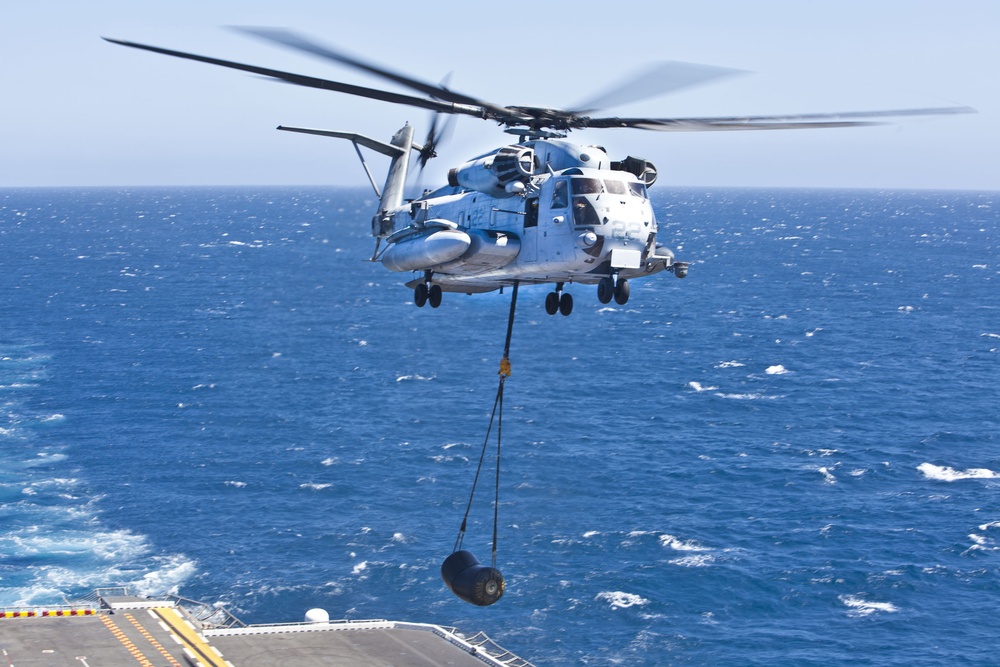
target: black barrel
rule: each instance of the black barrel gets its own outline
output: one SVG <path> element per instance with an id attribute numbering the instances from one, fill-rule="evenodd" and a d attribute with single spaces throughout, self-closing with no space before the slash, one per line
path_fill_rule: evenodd
<path id="1" fill-rule="evenodd" d="M 451 554 L 441 565 L 441 575 L 448 588 L 459 598 L 472 604 L 480 606 L 489 606 L 498 601 L 504 593 L 505 581 L 500 571 L 492 567 L 482 565 L 470 551 L 460 550 Z"/>

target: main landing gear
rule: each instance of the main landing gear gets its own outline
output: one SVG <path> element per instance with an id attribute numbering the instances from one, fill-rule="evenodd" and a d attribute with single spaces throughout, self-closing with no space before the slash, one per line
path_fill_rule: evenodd
<path id="1" fill-rule="evenodd" d="M 613 297 L 615 301 L 618 305 L 623 305 L 628 302 L 630 294 L 630 286 L 626 279 L 620 278 L 619 278 L 616 272 L 613 276 L 607 276 L 601 279 L 598 285 L 598 299 L 603 304 L 608 304 Z"/>
<path id="2" fill-rule="evenodd" d="M 431 283 L 431 275 L 429 271 L 425 277 L 425 282 L 417 285 L 414 289 L 414 302 L 417 307 L 422 307 L 429 302 L 432 308 L 437 308 L 441 305 L 442 297 L 442 290 L 439 285 Z"/>
<path id="3" fill-rule="evenodd" d="M 562 292 L 565 283 L 560 282 L 556 284 L 556 290 L 548 294 L 545 301 L 545 307 L 546 311 L 549 315 L 553 315 L 558 312 L 565 316 L 571 315 L 573 307 L 573 299 L 571 294 Z"/>

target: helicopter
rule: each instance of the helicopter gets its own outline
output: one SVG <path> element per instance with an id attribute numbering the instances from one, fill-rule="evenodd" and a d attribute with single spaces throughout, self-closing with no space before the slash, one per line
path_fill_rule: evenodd
<path id="1" fill-rule="evenodd" d="M 667 272 L 684 279 L 690 266 L 657 240 L 658 228 L 648 190 L 658 180 L 655 164 L 632 155 L 614 161 L 603 147 L 568 141 L 569 132 L 591 128 L 621 128 L 668 132 L 838 128 L 878 124 L 884 118 L 973 112 L 965 107 L 786 115 L 676 118 L 593 116 L 602 109 L 735 74 L 740 70 L 669 61 L 655 65 L 574 109 L 499 105 L 405 75 L 322 44 L 283 28 L 235 28 L 245 34 L 365 72 L 423 94 L 404 94 L 105 37 L 106 42 L 229 68 L 298 85 L 430 110 L 434 117 L 424 143 L 414 142 L 414 127 L 406 123 L 387 143 L 357 133 L 279 125 L 279 130 L 350 140 L 380 202 L 370 224 L 376 243 L 372 259 L 392 272 L 412 274 L 406 286 L 412 289 L 415 306 L 440 307 L 443 292 L 483 293 L 519 284 L 553 284 L 545 300 L 546 313 L 568 316 L 574 308 L 566 284 L 596 285 L 598 302 L 624 305 L 630 300 L 630 280 Z M 414 154 L 421 170 L 436 152 L 443 130 L 438 127 L 441 116 L 468 116 L 496 123 L 518 139 L 449 169 L 447 184 L 408 199 L 404 197 Z M 380 191 L 360 148 L 389 157 L 390 163 L 384 184 Z"/>

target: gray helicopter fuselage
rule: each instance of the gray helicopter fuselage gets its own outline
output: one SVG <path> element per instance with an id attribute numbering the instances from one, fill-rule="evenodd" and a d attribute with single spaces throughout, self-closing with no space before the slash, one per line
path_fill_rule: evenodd
<path id="1" fill-rule="evenodd" d="M 496 173 L 504 168 L 496 152 L 471 160 L 452 177 L 453 184 L 429 193 L 391 212 L 393 237 L 382 261 L 390 270 L 431 272 L 433 282 L 446 291 L 488 291 L 518 281 L 525 283 L 578 282 L 592 284 L 613 273 L 624 278 L 661 272 L 674 262 L 671 252 L 656 248 L 657 225 L 644 183 L 634 173 L 614 168 L 604 149 L 543 138 L 507 148 L 521 167 L 516 177 L 505 180 Z M 397 261 L 401 255 L 413 261 Z"/>

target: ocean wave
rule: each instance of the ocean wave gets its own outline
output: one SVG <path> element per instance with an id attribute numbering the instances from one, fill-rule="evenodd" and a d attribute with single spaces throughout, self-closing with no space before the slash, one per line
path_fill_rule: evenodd
<path id="1" fill-rule="evenodd" d="M 825 467 L 819 467 L 817 471 L 824 476 L 824 483 L 831 484 L 835 484 L 837 481 L 836 477 L 832 473 L 829 468 Z"/>
<path id="2" fill-rule="evenodd" d="M 716 391 L 720 388 L 716 386 L 703 386 L 700 382 L 694 381 L 690 381 L 687 385 L 697 392 L 712 391 Z"/>
<path id="3" fill-rule="evenodd" d="M 681 540 L 673 535 L 664 533 L 658 537 L 663 548 L 668 548 L 677 551 L 698 551 L 696 552 L 710 551 L 711 549 L 700 544 L 693 540 Z"/>
<path id="4" fill-rule="evenodd" d="M 716 393 L 715 395 L 721 398 L 736 400 L 776 400 L 782 397 L 781 396 L 773 395 L 768 395 L 760 393 Z"/>
<path id="5" fill-rule="evenodd" d="M 644 606 L 650 602 L 638 595 L 619 591 L 604 591 L 599 593 L 595 597 L 596 600 L 602 600 L 608 602 L 611 609 L 622 609 L 637 606 Z"/>
<path id="6" fill-rule="evenodd" d="M 681 557 L 668 561 L 670 564 L 685 567 L 706 567 L 715 561 L 715 557 L 710 554 L 695 554 Z"/>
<path id="7" fill-rule="evenodd" d="M 304 483 L 300 484 L 298 488 L 306 490 L 319 491 L 324 490 L 333 486 L 333 483 Z"/>
<path id="8" fill-rule="evenodd" d="M 946 466 L 940 466 L 925 462 L 919 465 L 917 469 L 928 479 L 951 482 L 960 480 L 971 479 L 991 479 L 1000 478 L 1000 473 L 984 468 L 972 468 L 965 470 L 958 470 L 954 468 Z"/>
<path id="9" fill-rule="evenodd" d="M 434 376 L 427 377 L 416 374 L 406 375 L 396 377 L 396 382 L 413 381 L 430 381 L 435 379 Z"/>
<path id="10" fill-rule="evenodd" d="M 839 600 L 850 609 L 849 615 L 856 616 L 868 616 L 877 612 L 886 613 L 892 613 L 900 611 L 897 606 L 887 602 L 877 602 L 867 601 L 857 596 L 851 595 L 839 596 Z"/>
<path id="11" fill-rule="evenodd" d="M 790 372 L 782 365 L 778 364 L 779 365 L 772 365 L 765 369 L 765 373 L 769 375 L 782 375 Z"/>

